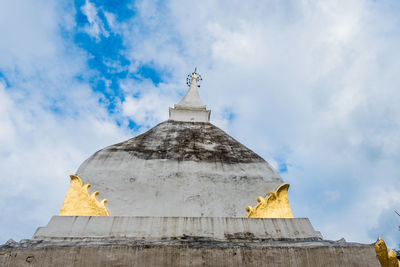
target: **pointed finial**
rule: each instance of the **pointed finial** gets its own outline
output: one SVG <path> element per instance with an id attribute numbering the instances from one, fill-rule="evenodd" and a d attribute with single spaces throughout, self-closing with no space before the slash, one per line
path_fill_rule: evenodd
<path id="1" fill-rule="evenodd" d="M 192 76 L 192 80 L 195 79 L 197 79 L 197 68 L 196 66 Z"/>
<path id="2" fill-rule="evenodd" d="M 210 118 L 210 110 L 207 110 L 205 105 L 201 101 L 198 90 L 199 85 L 198 84 L 202 79 L 201 75 L 197 73 L 197 68 L 195 68 L 193 72 L 187 76 L 186 82 L 189 87 L 188 91 L 184 97 L 179 103 L 174 105 L 174 108 L 169 108 L 170 114 L 170 120 L 179 121 L 204 122 L 209 122 Z"/>

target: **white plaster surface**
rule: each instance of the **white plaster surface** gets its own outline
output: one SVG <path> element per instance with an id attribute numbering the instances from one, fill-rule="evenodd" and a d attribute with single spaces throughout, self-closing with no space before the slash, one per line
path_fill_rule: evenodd
<path id="1" fill-rule="evenodd" d="M 187 107 L 200 108 L 204 108 L 205 110 L 205 106 L 201 100 L 199 94 L 198 90 L 197 79 L 193 77 L 190 84 L 189 88 L 186 94 L 182 100 L 177 104 L 176 103 L 175 107 Z"/>
<path id="2" fill-rule="evenodd" d="M 105 160 L 95 158 L 88 165 L 84 165 L 79 168 L 78 173 L 85 183 L 91 184 L 91 190 L 100 192 L 97 198 L 109 200 L 106 204 L 111 216 L 169 216 L 192 217 L 243 217 L 247 216 L 246 206 L 257 205 L 257 196 L 264 196 L 269 192 L 273 191 L 284 182 L 277 173 L 272 170 L 268 164 L 262 163 L 246 163 L 228 164 L 190 161 L 180 161 L 160 159 L 146 160 L 131 157 L 128 152 L 119 151 L 113 153 L 112 157 Z"/>
<path id="3" fill-rule="evenodd" d="M 39 228 L 34 235 L 33 239 L 66 238 L 127 238 L 141 240 L 158 240 L 188 237 L 205 238 L 212 240 L 224 240 L 241 239 L 245 240 L 266 239 L 294 239 L 296 240 L 313 239 L 319 240 L 323 238 L 320 233 L 314 230 L 309 220 L 305 218 L 285 219 L 250 219 L 244 218 L 204 217 L 124 217 L 111 216 L 107 217 L 69 216 L 54 216 L 50 221 L 46 227 Z"/>
<path id="4" fill-rule="evenodd" d="M 185 108 L 179 108 L 175 106 L 175 108 L 169 108 L 169 119 L 172 120 L 177 121 L 198 122 L 209 122 L 210 120 L 210 115 L 211 111 L 204 108 L 203 109 Z"/>

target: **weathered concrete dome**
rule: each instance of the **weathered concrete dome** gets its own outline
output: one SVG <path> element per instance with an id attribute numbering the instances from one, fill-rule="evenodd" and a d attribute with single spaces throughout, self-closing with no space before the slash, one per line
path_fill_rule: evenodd
<path id="1" fill-rule="evenodd" d="M 111 216 L 168 216 L 191 217 L 205 216 L 214 217 L 246 217 L 246 206 L 256 204 L 257 197 L 275 190 L 283 181 L 276 171 L 261 157 L 235 140 L 223 131 L 209 122 L 210 111 L 205 108 L 198 95 L 195 72 L 191 85 L 187 93 L 181 102 L 170 109 L 170 119 L 160 124 L 141 135 L 118 144 L 112 145 L 97 152 L 88 159 L 79 167 L 77 174 L 84 182 L 92 185 L 92 189 L 100 192 L 99 197 L 108 199 L 107 207 Z"/>
<path id="2" fill-rule="evenodd" d="M 256 203 L 257 196 L 265 194 L 275 189 L 284 182 L 268 163 L 255 153 L 241 144 L 217 127 L 210 123 L 173 121 L 169 120 L 160 124 L 141 135 L 118 144 L 112 145 L 97 152 L 84 162 L 79 168 L 77 173 L 86 183 L 90 183 L 93 189 L 100 192 L 99 197 L 108 199 L 107 206 L 111 215 L 138 216 L 211 216 L 242 217 L 246 215 L 245 207 Z"/>

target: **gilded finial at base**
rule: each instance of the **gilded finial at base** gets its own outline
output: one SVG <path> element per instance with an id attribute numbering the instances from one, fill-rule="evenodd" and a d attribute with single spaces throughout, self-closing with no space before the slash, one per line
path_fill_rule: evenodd
<path id="1" fill-rule="evenodd" d="M 377 256 L 382 267 L 398 267 L 400 266 L 400 262 L 397 258 L 393 250 L 390 249 L 388 250 L 386 245 L 383 239 L 379 237 L 377 241 L 374 246 L 376 251 Z"/>
<path id="2" fill-rule="evenodd" d="M 100 193 L 99 192 L 95 192 L 90 195 L 89 190 L 90 184 L 83 185 L 81 178 L 75 175 L 70 175 L 71 181 L 70 186 L 68 190 L 59 214 L 61 216 L 109 216 L 109 214 L 105 204 L 108 200 L 104 199 L 100 202 L 98 201 L 96 196 Z"/>
<path id="3" fill-rule="evenodd" d="M 291 210 L 289 204 L 287 193 L 290 184 L 283 184 L 277 188 L 275 192 L 269 192 L 265 198 L 260 196 L 257 198 L 258 204 L 254 208 L 250 206 L 246 207 L 248 214 L 247 218 L 294 218 Z"/>

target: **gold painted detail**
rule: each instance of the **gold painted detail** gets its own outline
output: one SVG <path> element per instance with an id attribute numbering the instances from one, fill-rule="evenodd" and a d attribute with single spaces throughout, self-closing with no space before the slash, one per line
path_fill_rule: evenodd
<path id="1" fill-rule="evenodd" d="M 375 244 L 375 248 L 377 256 L 382 267 L 399 267 L 400 265 L 400 261 L 398 261 L 394 252 L 390 249 L 388 250 L 386 245 L 383 239 L 379 237 L 376 243 Z"/>
<path id="2" fill-rule="evenodd" d="M 275 192 L 269 192 L 265 198 L 260 196 L 257 198 L 258 204 L 254 208 L 250 206 L 246 207 L 248 214 L 247 218 L 294 218 L 291 210 L 289 204 L 287 193 L 290 184 L 283 184 L 277 188 Z"/>
<path id="3" fill-rule="evenodd" d="M 71 181 L 70 186 L 68 190 L 59 214 L 61 216 L 109 216 L 109 214 L 105 204 L 108 200 L 104 199 L 100 202 L 98 201 L 96 196 L 100 193 L 99 192 L 95 192 L 90 195 L 89 190 L 90 184 L 83 185 L 81 178 L 75 175 L 70 175 Z"/>

